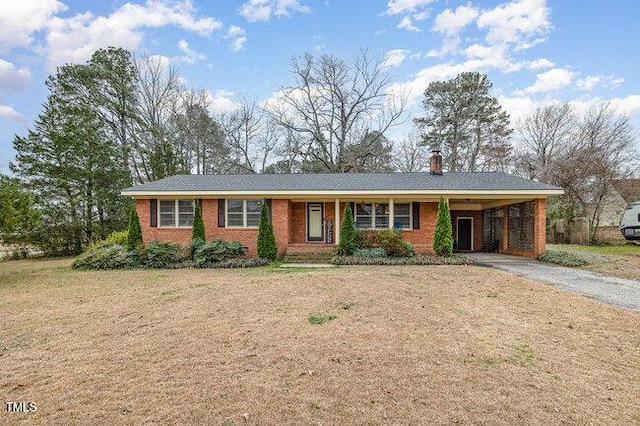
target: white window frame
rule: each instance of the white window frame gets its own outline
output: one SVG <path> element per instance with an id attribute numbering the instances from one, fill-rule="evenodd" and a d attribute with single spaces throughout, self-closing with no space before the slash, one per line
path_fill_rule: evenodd
<path id="1" fill-rule="evenodd" d="M 395 228 L 396 217 L 399 216 L 396 214 L 397 210 L 397 206 L 400 205 L 408 205 L 408 214 L 409 222 L 408 227 L 404 228 L 406 227 L 398 228 L 404 231 L 411 230 L 413 229 L 413 206 L 411 202 L 405 203 L 406 202 L 401 202 L 399 203 L 394 203 L 394 215 L 392 225 Z M 407 217 L 407 215 L 400 215 L 400 217 Z"/>
<path id="2" fill-rule="evenodd" d="M 195 218 L 195 209 L 196 199 L 159 199 L 157 209 L 157 223 L 159 228 L 171 229 L 176 228 L 188 229 L 192 228 L 192 225 L 187 226 L 183 226 L 179 225 L 180 221 L 180 217 L 179 204 L 180 201 L 188 201 L 192 202 L 193 209 L 192 214 Z M 174 204 L 174 225 L 162 225 L 161 216 L 161 206 L 162 202 L 171 202 L 171 200 Z"/>
<path id="3" fill-rule="evenodd" d="M 259 229 L 259 220 L 258 225 L 254 226 L 247 226 L 247 202 L 252 201 L 257 201 L 260 203 L 266 202 L 262 199 L 255 199 L 225 199 L 225 228 L 236 229 Z M 228 218 L 229 211 L 228 210 L 229 200 L 238 201 L 242 201 L 243 203 L 242 211 L 243 219 L 243 226 L 230 226 Z"/>
<path id="4" fill-rule="evenodd" d="M 359 203 L 355 202 L 354 205 L 354 221 L 357 225 L 358 220 L 357 207 L 359 204 L 371 205 L 371 227 L 358 227 L 358 229 L 385 229 L 389 228 L 389 224 L 384 227 L 376 227 L 375 204 L 384 204 L 389 206 L 389 202 L 369 202 Z M 402 203 L 394 203 L 394 215 L 392 218 L 390 214 L 385 216 L 389 218 L 389 222 L 392 228 L 395 223 L 395 207 L 399 205 L 409 205 L 409 227 L 399 229 L 405 230 L 409 230 L 413 229 L 413 211 L 411 202 L 406 203 L 400 202 Z M 365 216 L 359 215 L 362 217 L 369 217 L 369 215 Z M 402 217 L 406 217 L 406 215 L 402 215 Z"/>

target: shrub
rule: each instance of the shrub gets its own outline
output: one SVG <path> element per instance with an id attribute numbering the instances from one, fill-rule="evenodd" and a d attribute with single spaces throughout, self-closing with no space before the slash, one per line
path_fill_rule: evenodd
<path id="1" fill-rule="evenodd" d="M 101 243 L 93 246 L 75 259 L 72 264 L 72 268 L 77 269 L 120 269 L 129 268 L 137 266 L 136 258 L 121 245 L 108 243 Z"/>
<path id="2" fill-rule="evenodd" d="M 587 265 L 591 263 L 588 257 L 577 253 L 573 253 L 565 251 L 557 250 L 548 250 L 538 256 L 537 260 L 548 263 L 551 263 L 569 267 L 575 267 Z"/>
<path id="3" fill-rule="evenodd" d="M 188 244 L 188 253 L 190 258 L 194 260 L 197 250 L 199 249 L 206 244 L 204 239 L 196 238 L 198 239 L 192 239 Z"/>
<path id="4" fill-rule="evenodd" d="M 269 216 L 270 216 L 269 208 L 265 200 L 263 201 L 261 211 L 257 244 L 257 253 L 260 258 L 271 260 L 275 260 L 277 255 L 277 248 L 272 224 Z"/>
<path id="5" fill-rule="evenodd" d="M 262 258 L 238 258 L 234 259 L 227 259 L 220 262 L 210 264 L 210 265 L 206 267 L 214 268 L 246 268 L 261 267 L 266 266 L 271 264 L 270 260 Z"/>
<path id="6" fill-rule="evenodd" d="M 382 258 L 387 256 L 386 250 L 382 247 L 377 247 L 373 248 L 369 248 L 357 249 L 353 252 L 355 257 L 366 258 Z"/>
<path id="7" fill-rule="evenodd" d="M 357 230 L 358 240 L 358 248 L 374 248 L 379 246 L 380 244 L 379 234 L 377 230 L 373 229 L 363 229 Z"/>
<path id="8" fill-rule="evenodd" d="M 447 203 L 442 196 L 439 201 L 433 245 L 433 248 L 437 256 L 451 256 L 453 249 L 452 229 L 450 211 Z"/>
<path id="9" fill-rule="evenodd" d="M 352 255 L 357 247 L 357 234 L 350 205 L 350 203 L 346 203 L 344 211 L 343 218 L 340 230 L 340 240 L 338 250 L 338 254 L 343 255 Z"/>
<path id="10" fill-rule="evenodd" d="M 117 244 L 127 248 L 128 242 L 128 231 L 115 231 L 111 233 L 108 237 L 104 239 L 101 243 L 112 244 Z"/>
<path id="11" fill-rule="evenodd" d="M 198 240 L 205 241 L 205 228 L 204 223 L 202 218 L 200 202 L 196 201 L 195 204 L 194 217 L 192 225 L 192 241 Z"/>
<path id="12" fill-rule="evenodd" d="M 368 258 L 352 256 L 337 256 L 332 259 L 330 263 L 337 265 L 387 265 L 391 266 L 396 265 L 470 265 L 474 263 L 472 259 L 462 256 L 453 255 L 448 257 L 430 256 L 400 257 Z"/>
<path id="13" fill-rule="evenodd" d="M 142 266 L 149 268 L 175 268 L 180 266 L 184 259 L 182 247 L 177 243 L 159 240 L 154 240 L 149 243 L 141 250 L 139 250 Z"/>
<path id="14" fill-rule="evenodd" d="M 388 255 L 394 257 L 410 257 L 415 254 L 415 250 L 411 244 L 403 240 L 401 230 L 393 228 L 394 229 L 382 229 L 377 231 L 380 246 L 384 248 Z"/>
<path id="15" fill-rule="evenodd" d="M 134 251 L 143 244 L 142 235 L 142 231 L 140 223 L 139 216 L 134 205 L 131 210 L 129 215 L 128 236 L 127 244 L 126 246 L 128 251 L 132 252 Z"/>
<path id="16" fill-rule="evenodd" d="M 229 242 L 217 239 L 204 244 L 196 250 L 194 258 L 195 267 L 211 267 L 225 259 L 237 257 L 244 254 L 244 249 L 241 243 L 237 241 L 231 241 Z"/>

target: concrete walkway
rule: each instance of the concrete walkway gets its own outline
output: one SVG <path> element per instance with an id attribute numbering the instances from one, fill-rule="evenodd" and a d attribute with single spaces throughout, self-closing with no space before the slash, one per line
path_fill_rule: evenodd
<path id="1" fill-rule="evenodd" d="M 570 268 L 539 262 L 533 259 L 489 253 L 473 253 L 466 255 L 475 261 L 477 265 L 490 267 L 513 273 L 524 278 L 546 282 L 564 290 L 583 295 L 611 304 L 631 310 L 640 310 L 640 280 L 633 280 L 604 276 L 583 270 Z"/>

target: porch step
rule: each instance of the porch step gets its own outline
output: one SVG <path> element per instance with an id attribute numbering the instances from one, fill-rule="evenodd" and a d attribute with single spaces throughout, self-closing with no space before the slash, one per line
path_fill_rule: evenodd
<path id="1" fill-rule="evenodd" d="M 334 245 L 323 245 L 301 244 L 299 245 L 290 245 L 287 249 L 285 256 L 283 260 L 286 263 L 327 263 L 335 256 L 337 249 Z"/>

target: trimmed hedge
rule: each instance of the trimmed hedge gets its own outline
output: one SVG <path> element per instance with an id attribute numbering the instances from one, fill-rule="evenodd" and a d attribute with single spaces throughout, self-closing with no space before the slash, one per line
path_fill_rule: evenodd
<path id="1" fill-rule="evenodd" d="M 432 256 L 398 257 L 372 258 L 367 258 L 351 256 L 336 256 L 329 262 L 336 265 L 470 265 L 475 264 L 473 260 L 463 256 L 453 256 L 448 256 L 450 257 Z"/>
<path id="2" fill-rule="evenodd" d="M 111 269 L 124 269 L 136 267 L 139 263 L 138 257 L 133 253 L 127 251 L 122 245 L 109 243 L 102 243 L 92 246 L 86 251 L 77 257 L 72 264 L 72 269 L 96 269 L 100 270 Z"/>
<path id="3" fill-rule="evenodd" d="M 589 265 L 591 262 L 589 258 L 585 256 L 575 253 L 565 251 L 557 250 L 548 250 L 541 254 L 537 256 L 537 260 L 543 262 L 556 264 L 569 267 L 576 267 L 580 266 Z"/>
<path id="4" fill-rule="evenodd" d="M 213 240 L 207 243 L 197 240 L 185 246 L 173 242 L 157 240 L 151 242 L 144 246 L 140 246 L 134 251 L 128 251 L 122 244 L 102 243 L 93 245 L 73 261 L 72 269 L 90 270 L 144 268 L 163 268 L 168 269 L 193 267 L 206 268 L 245 268 L 265 266 L 271 263 L 269 259 L 251 258 L 237 258 L 244 254 L 244 248 L 240 242 L 234 241 Z M 194 253 L 194 259 L 190 259 L 190 253 Z"/>
<path id="5" fill-rule="evenodd" d="M 229 259 L 219 262 L 210 264 L 207 268 L 223 268 L 227 269 L 236 268 L 248 268 L 268 266 L 272 263 L 270 260 L 262 258 L 239 258 L 237 259 Z"/>
<path id="6" fill-rule="evenodd" d="M 216 239 L 202 245 L 196 249 L 193 259 L 196 267 L 204 268 L 209 267 L 226 259 L 237 257 L 244 254 L 244 249 L 241 243 L 237 241 L 225 241 L 220 239 Z"/>
<path id="7" fill-rule="evenodd" d="M 387 251 L 382 247 L 376 247 L 372 248 L 355 249 L 354 253 L 354 257 L 365 258 L 382 258 L 387 257 Z"/>
<path id="8" fill-rule="evenodd" d="M 184 255 L 182 246 L 180 244 L 172 242 L 159 240 L 155 240 L 150 242 L 137 252 L 140 258 L 141 266 L 148 268 L 155 268 L 159 269 L 176 268 L 181 267 L 184 260 L 186 260 Z"/>

